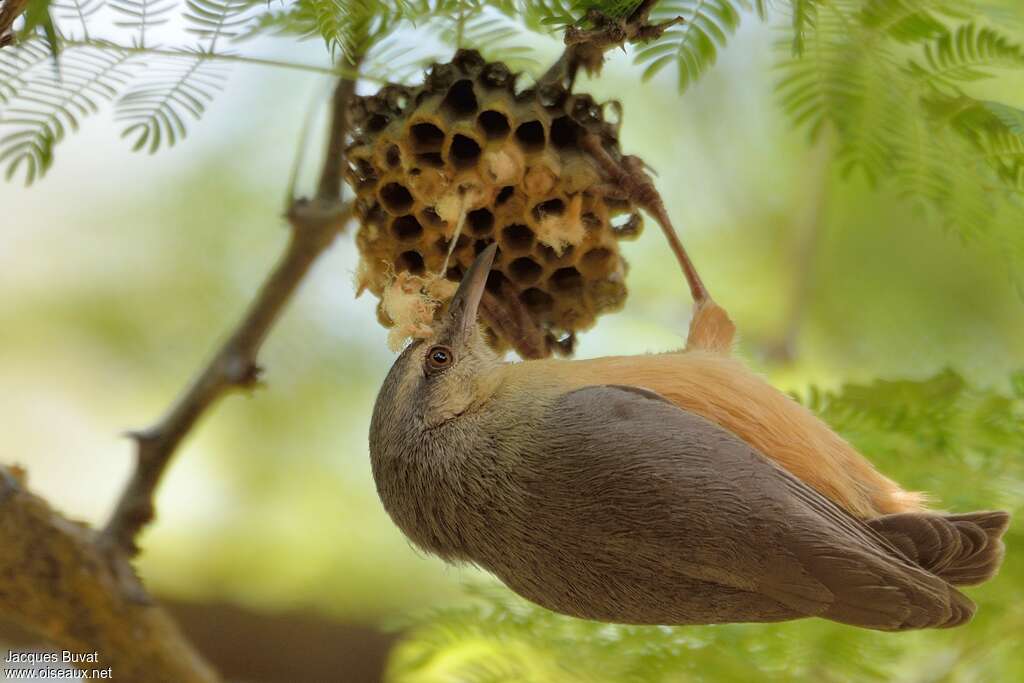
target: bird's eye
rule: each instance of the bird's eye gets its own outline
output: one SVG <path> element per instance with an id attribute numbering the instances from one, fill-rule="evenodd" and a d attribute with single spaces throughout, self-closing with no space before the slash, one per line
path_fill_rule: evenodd
<path id="1" fill-rule="evenodd" d="M 453 351 L 448 346 L 438 345 L 430 348 L 427 354 L 427 364 L 429 369 L 433 371 L 439 371 L 450 367 L 454 359 Z"/>

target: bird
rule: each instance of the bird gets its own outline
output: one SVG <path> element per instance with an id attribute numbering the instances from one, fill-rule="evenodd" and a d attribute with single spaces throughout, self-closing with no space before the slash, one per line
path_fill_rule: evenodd
<path id="1" fill-rule="evenodd" d="M 1009 516 L 1000 510 L 951 515 L 925 510 L 921 499 L 888 479 L 815 416 L 747 370 L 727 353 L 735 327 L 709 296 L 698 302 L 685 350 L 666 354 L 576 360 L 558 359 L 506 362 L 486 344 L 476 317 L 496 249 L 492 244 L 476 258 L 429 336 L 411 342 L 396 359 L 379 391 L 370 425 L 369 452 L 377 492 L 388 515 L 415 546 L 448 562 L 473 564 L 491 572 L 521 597 L 560 614 L 610 623 L 675 625 L 783 621 L 814 616 L 882 632 L 951 627 L 969 622 L 976 606 L 958 587 L 985 582 L 999 570 Z"/>

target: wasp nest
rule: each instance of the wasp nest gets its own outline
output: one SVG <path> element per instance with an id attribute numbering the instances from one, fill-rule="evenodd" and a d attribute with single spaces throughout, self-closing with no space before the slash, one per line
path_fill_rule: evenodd
<path id="1" fill-rule="evenodd" d="M 450 63 L 434 65 L 418 89 L 391 85 L 357 103 L 347 155 L 347 179 L 357 194 L 356 215 L 360 223 L 357 242 L 362 258 L 358 278 L 358 290 L 368 289 L 379 298 L 378 319 L 392 330 L 392 343 L 428 333 L 432 316 L 445 305 L 474 257 L 495 240 L 500 245 L 481 308 L 489 340 L 498 351 L 511 347 L 525 357 L 548 356 L 552 350 L 570 351 L 574 333 L 591 327 L 599 314 L 620 308 L 626 298 L 625 263 L 619 252 L 618 239 L 638 235 L 641 222 L 634 206 L 606 184 L 600 166 L 581 144 L 584 135 L 596 135 L 611 156 L 620 157 L 616 127 L 589 95 L 570 93 L 556 83 L 516 92 L 515 77 L 503 63 L 486 63 L 477 52 L 459 51 Z"/>

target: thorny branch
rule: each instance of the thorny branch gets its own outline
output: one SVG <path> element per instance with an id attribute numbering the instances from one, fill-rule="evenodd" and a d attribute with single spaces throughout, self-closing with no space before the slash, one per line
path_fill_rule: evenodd
<path id="1" fill-rule="evenodd" d="M 328 248 L 349 218 L 351 206 L 341 201 L 341 169 L 344 143 L 355 81 L 344 75 L 338 81 L 332 103 L 327 152 L 314 199 L 293 199 L 285 215 L 292 227 L 287 248 L 233 332 L 162 419 L 150 427 L 133 433 L 137 446 L 136 467 L 107 525 L 98 532 L 53 513 L 44 501 L 24 490 L 19 471 L 0 467 L 0 576 L 16 578 L 0 592 L 0 610 L 17 618 L 22 625 L 73 651 L 99 651 L 123 680 L 212 683 L 219 678 L 181 634 L 165 612 L 152 604 L 131 566 L 130 557 L 137 553 L 136 537 L 154 515 L 154 492 L 178 445 L 212 404 L 231 390 L 252 388 L 261 372 L 256 360 L 263 342 L 316 259 Z"/>
<path id="2" fill-rule="evenodd" d="M 356 85 L 352 79 L 342 78 L 335 89 L 326 156 L 315 199 L 296 199 L 286 213 L 292 228 L 288 247 L 233 333 L 163 418 L 152 426 L 130 434 L 137 442 L 136 468 L 102 534 L 103 541 L 112 548 L 132 556 L 138 552 L 136 537 L 154 517 L 154 496 L 157 485 L 177 447 L 208 408 L 220 397 L 231 390 L 252 388 L 256 383 L 261 370 L 257 363 L 257 355 L 265 338 L 316 259 L 330 245 L 349 217 L 351 207 L 341 202 L 341 166 L 343 159 L 343 141 L 347 130 L 348 106 Z"/>
<path id="3" fill-rule="evenodd" d="M 596 10 L 589 10 L 584 18 L 594 28 L 584 29 L 572 24 L 566 28 L 564 39 L 566 47 L 561 56 L 540 79 L 540 83 L 565 82 L 571 87 L 581 65 L 589 73 L 598 73 L 603 65 L 605 52 L 616 47 L 622 47 L 627 43 L 647 42 L 659 38 L 667 29 L 684 21 L 680 16 L 658 24 L 649 23 L 650 13 L 659 0 L 643 0 L 632 13 L 623 18 L 616 19 Z"/>

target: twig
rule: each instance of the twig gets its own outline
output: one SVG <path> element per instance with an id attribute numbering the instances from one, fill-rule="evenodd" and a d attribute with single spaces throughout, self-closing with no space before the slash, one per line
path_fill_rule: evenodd
<path id="1" fill-rule="evenodd" d="M 17 18 L 24 12 L 28 5 L 28 0 L 3 0 L 3 5 L 0 9 L 0 48 L 14 43 L 13 25 Z"/>
<path id="2" fill-rule="evenodd" d="M 354 80 L 344 78 L 339 81 L 334 94 L 327 152 L 315 199 L 294 201 L 286 214 L 292 229 L 286 251 L 262 287 L 237 328 L 164 417 L 153 426 L 130 434 L 137 442 L 136 468 L 101 536 L 102 542 L 112 550 L 128 555 L 138 553 L 136 539 L 143 527 L 153 519 L 155 489 L 177 447 L 202 415 L 215 401 L 230 390 L 252 388 L 260 373 L 257 356 L 262 343 L 315 260 L 330 245 L 349 217 L 350 207 L 340 201 L 343 143 L 347 128 L 348 107 L 355 87 Z M 124 587 L 131 593 L 138 588 L 129 580 Z"/>
<path id="3" fill-rule="evenodd" d="M 605 52 L 615 47 L 621 47 L 628 43 L 646 42 L 659 38 L 670 27 L 685 22 L 681 16 L 658 24 L 649 24 L 650 13 L 659 0 L 643 0 L 631 14 L 624 18 L 616 19 L 596 10 L 589 10 L 583 18 L 594 28 L 585 30 L 573 24 L 566 28 L 564 37 L 565 49 L 559 58 L 540 79 L 539 83 L 566 82 L 571 87 L 581 66 L 591 73 L 598 73 L 603 65 Z"/>

